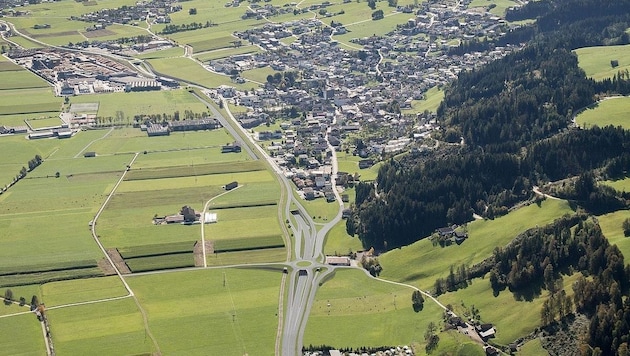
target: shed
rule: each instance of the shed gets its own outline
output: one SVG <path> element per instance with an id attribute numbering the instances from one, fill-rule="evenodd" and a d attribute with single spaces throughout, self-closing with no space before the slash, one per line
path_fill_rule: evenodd
<path id="1" fill-rule="evenodd" d="M 234 182 L 231 182 L 225 185 L 225 190 L 229 191 L 230 190 L 234 189 L 234 188 L 238 187 L 238 185 L 237 181 L 232 181 Z"/>
<path id="2" fill-rule="evenodd" d="M 92 151 L 87 151 L 89 152 L 85 152 L 84 155 L 85 158 L 94 157 L 96 157 L 96 152 Z"/>

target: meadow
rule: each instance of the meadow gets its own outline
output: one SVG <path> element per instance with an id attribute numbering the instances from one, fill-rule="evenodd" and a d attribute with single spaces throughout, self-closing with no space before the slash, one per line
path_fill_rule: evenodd
<path id="1" fill-rule="evenodd" d="M 621 192 L 630 192 L 630 177 L 626 177 L 626 178 L 614 180 L 610 180 L 602 182 L 602 184 L 608 185 Z"/>
<path id="2" fill-rule="evenodd" d="M 626 129 L 630 129 L 630 116 L 628 113 L 630 110 L 630 97 L 612 97 L 594 105 L 594 106 L 586 109 L 577 115 L 575 119 L 576 123 L 581 127 L 586 128 L 590 128 L 596 125 L 600 127 L 604 127 L 609 125 L 620 126 Z"/>
<path id="3" fill-rule="evenodd" d="M 412 109 L 403 109 L 402 112 L 405 113 L 422 113 L 425 111 L 436 112 L 440 104 L 444 97 L 444 91 L 437 87 L 433 87 L 425 93 L 425 98 L 421 100 L 416 100 L 412 101 Z"/>
<path id="4" fill-rule="evenodd" d="M 48 308 L 54 308 L 58 306 L 63 306 L 68 304 L 85 302 L 109 298 L 121 297 L 128 294 L 118 276 L 110 276 L 104 277 L 87 279 L 60 281 L 43 284 L 40 288 L 41 292 L 40 302 L 45 303 Z"/>
<path id="5" fill-rule="evenodd" d="M 436 278 L 447 277 L 450 266 L 457 266 L 464 264 L 469 266 L 479 262 L 490 256 L 496 246 L 504 246 L 522 232 L 530 228 L 547 224 L 564 215 L 573 213 L 567 201 L 546 200 L 539 206 L 534 204 L 521 208 L 506 215 L 492 220 L 477 220 L 467 224 L 469 238 L 460 245 L 453 245 L 445 247 L 434 246 L 431 240 L 426 238 L 407 246 L 387 252 L 379 257 L 383 270 L 381 277 L 401 282 L 409 283 L 426 290 L 433 288 Z"/>
<path id="6" fill-rule="evenodd" d="M 40 355 L 42 356 L 46 355 L 46 349 L 41 329 L 40 323 L 32 313 L 18 315 L 4 318 L 0 318 L 0 343 L 2 346 L 2 354 Z M 24 311 L 17 306 L 8 307 L 4 305 L 0 305 L 0 310 L 7 308 Z"/>
<path id="7" fill-rule="evenodd" d="M 620 45 L 618 46 L 603 46 L 579 48 L 574 51 L 578 57 L 578 64 L 585 72 L 587 77 L 590 77 L 596 80 L 601 80 L 607 78 L 611 78 L 620 71 L 624 71 L 630 69 L 630 45 Z M 618 61 L 618 67 L 613 67 L 610 63 L 614 60 Z"/>
<path id="8" fill-rule="evenodd" d="M 282 273 L 263 270 L 243 269 L 214 269 L 141 276 L 130 276 L 127 280 L 147 314 L 151 331 L 156 338 L 162 353 L 167 354 L 206 355 L 218 355 L 239 354 L 264 355 L 273 354 L 277 324 L 278 294 Z"/>
<path id="9" fill-rule="evenodd" d="M 510 0 L 474 0 L 469 4 L 469 8 L 482 7 L 488 9 L 491 4 L 496 5 L 488 11 L 497 16 L 504 16 L 506 11 L 508 8 L 518 6 L 519 4 L 518 2 Z"/>
<path id="10" fill-rule="evenodd" d="M 346 220 L 342 220 L 333 227 L 328 233 L 326 237 L 326 241 L 324 247 L 324 255 L 334 255 L 338 254 L 343 255 L 351 251 L 355 252 L 363 249 L 362 243 L 357 236 L 349 236 L 346 231 Z"/>
<path id="11" fill-rule="evenodd" d="M 412 289 L 372 279 L 362 270 L 354 269 L 338 269 L 333 277 L 325 282 L 318 290 L 309 317 L 304 336 L 304 345 L 316 345 L 325 344 L 340 348 L 344 347 L 377 346 L 388 345 L 397 346 L 416 344 L 424 344 L 424 334 L 430 321 L 439 325 L 443 311 L 439 306 L 429 300 L 425 301 L 423 310 L 414 313 L 411 301 Z"/>
<path id="12" fill-rule="evenodd" d="M 358 173 L 361 181 L 368 181 L 375 180 L 378 174 L 378 171 L 382 163 L 378 163 L 369 168 L 364 169 L 360 169 L 358 163 L 362 158 L 343 152 L 337 152 L 338 168 L 339 172 L 345 172 L 351 174 Z"/>
<path id="13" fill-rule="evenodd" d="M 625 210 L 618 211 L 600 216 L 598 218 L 602 231 L 611 244 L 615 244 L 623 254 L 626 264 L 630 262 L 630 238 L 624 236 L 622 226 L 623 220 L 630 218 L 630 211 Z"/>
<path id="14" fill-rule="evenodd" d="M 16 71 L 15 69 L 10 71 L 0 71 L 0 90 L 19 89 L 42 88 L 48 88 L 49 84 L 45 81 L 31 72 L 24 70 Z"/>
<path id="15" fill-rule="evenodd" d="M 0 115 L 25 114 L 33 114 L 33 116 L 39 116 L 40 113 L 59 112 L 62 100 L 61 98 L 54 97 L 52 88 L 47 87 L 45 88 L 15 89 L 4 91 L 0 97 Z"/>

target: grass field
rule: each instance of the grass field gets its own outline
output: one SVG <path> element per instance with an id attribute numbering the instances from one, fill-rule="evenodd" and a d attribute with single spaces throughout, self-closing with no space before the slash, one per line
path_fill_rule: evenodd
<path id="1" fill-rule="evenodd" d="M 34 114 L 52 112 L 59 112 L 61 105 L 62 99 L 54 97 L 53 92 L 51 88 L 35 88 L 31 89 L 19 89 L 4 91 L 0 97 L 0 115 L 23 114 Z"/>
<path id="2" fill-rule="evenodd" d="M 581 48 L 574 51 L 578 57 L 578 64 L 585 72 L 587 77 L 591 77 L 596 80 L 600 80 L 606 78 L 611 78 L 620 71 L 624 71 L 630 69 L 630 45 L 621 45 L 619 46 L 602 46 Z M 618 67 L 612 67 L 611 62 L 613 59 L 618 61 Z"/>
<path id="3" fill-rule="evenodd" d="M 19 71 L 14 70 L 10 71 L 0 71 L 0 90 L 19 89 L 42 88 L 46 88 L 50 85 L 45 81 L 31 72 L 24 70 Z"/>
<path id="4" fill-rule="evenodd" d="M 381 163 L 378 163 L 371 167 L 366 169 L 360 169 L 358 163 L 362 159 L 358 156 L 354 156 L 351 154 L 347 154 L 344 152 L 337 152 L 338 168 L 339 172 L 345 172 L 350 174 L 359 173 L 361 181 L 368 181 L 376 179 Z"/>
<path id="5" fill-rule="evenodd" d="M 628 114 L 630 111 L 630 97 L 614 97 L 598 103 L 594 106 L 583 111 L 575 118 L 577 124 L 581 127 L 586 128 L 590 128 L 595 125 L 602 127 L 610 125 L 616 126 L 621 126 L 626 129 L 630 129 L 630 115 Z"/>
<path id="6" fill-rule="evenodd" d="M 548 356 L 549 352 L 543 348 L 540 339 L 537 338 L 527 342 L 521 348 L 517 353 L 518 356 Z"/>
<path id="7" fill-rule="evenodd" d="M 233 252 L 226 252 L 211 254 L 207 255 L 206 261 L 208 266 L 224 266 L 248 263 L 259 263 L 282 262 L 286 261 L 287 253 L 285 248 L 273 248 L 271 249 L 262 249 Z"/>
<path id="8" fill-rule="evenodd" d="M 134 301 L 130 298 L 124 299 L 56 309 L 51 309 L 47 312 L 56 353 L 60 355 L 101 354 L 147 354 L 154 351 L 151 340 L 147 336 L 143 323 L 142 317 Z M 41 340 L 41 330 L 39 336 Z"/>
<path id="9" fill-rule="evenodd" d="M 42 296 L 39 301 L 45 303 L 48 308 L 58 306 L 74 303 L 78 303 L 108 298 L 112 298 L 126 296 L 127 292 L 119 278 L 115 276 L 87 279 L 63 281 L 48 283 L 41 286 Z"/>
<path id="10" fill-rule="evenodd" d="M 213 73 L 206 70 L 199 64 L 187 58 L 156 59 L 148 61 L 156 72 L 175 77 L 187 82 L 200 85 L 211 88 L 218 87 L 222 85 L 228 85 L 236 87 L 238 89 L 246 89 L 250 90 L 258 86 L 250 83 L 246 84 L 237 84 L 232 82 L 228 76 Z"/>
<path id="11" fill-rule="evenodd" d="M 250 69 L 252 70 L 244 71 L 241 75 L 241 76 L 247 79 L 262 83 L 266 83 L 267 79 L 266 79 L 268 75 L 274 75 L 275 73 L 279 73 L 269 67 L 261 67 L 263 68 Z"/>
<path id="12" fill-rule="evenodd" d="M 226 48 L 218 50 L 197 53 L 193 56 L 200 61 L 204 62 L 216 59 L 226 58 L 234 55 L 247 54 L 252 54 L 261 52 L 260 48 L 256 46 L 252 45 L 247 45 L 236 48 Z"/>
<path id="13" fill-rule="evenodd" d="M 423 310 L 417 313 L 413 309 L 411 303 L 412 289 L 371 279 L 362 270 L 349 269 L 347 270 L 338 270 L 333 278 L 326 282 L 318 289 L 315 301 L 311 310 L 304 336 L 304 344 L 318 345 L 323 344 L 339 347 L 345 347 L 422 344 L 428 323 L 432 321 L 439 325 L 443 309 L 430 301 L 425 301 Z"/>
<path id="14" fill-rule="evenodd" d="M 469 238 L 460 245 L 453 245 L 442 248 L 438 245 L 434 246 L 429 239 L 423 239 L 411 245 L 390 251 L 378 257 L 383 268 L 382 278 L 413 284 L 423 289 L 432 289 L 436 279 L 447 275 L 451 265 L 458 266 L 462 264 L 471 265 L 477 263 L 490 256 L 496 246 L 504 246 L 519 234 L 527 229 L 547 224 L 567 213 L 572 213 L 567 201 L 545 200 L 539 208 L 535 203 L 493 220 L 478 220 L 468 224 L 468 230 Z"/>
<path id="15" fill-rule="evenodd" d="M 277 324 L 277 315 L 279 286 L 282 274 L 278 272 L 238 269 L 213 269 L 155 275 L 131 277 L 128 281 L 147 313 L 151 330 L 157 340 L 163 354 L 210 355 L 222 355 L 239 354 L 264 355 L 273 354 Z"/>
<path id="16" fill-rule="evenodd" d="M 603 184 L 608 185 L 619 191 L 624 192 L 629 192 L 630 190 L 630 177 L 625 177 L 627 178 L 610 181 L 606 181 L 602 182 Z"/>
<path id="17" fill-rule="evenodd" d="M 176 90 L 155 91 L 149 92 L 119 93 L 98 94 L 92 95 L 75 96 L 70 99 L 70 103 L 88 103 L 99 102 L 99 107 L 98 116 L 103 117 L 116 117 L 117 111 L 121 111 L 124 117 L 133 120 L 134 115 L 166 114 L 171 115 L 177 110 L 183 116 L 185 110 L 190 110 L 196 113 L 207 113 L 208 111 L 205 105 L 184 89 L 178 89 Z"/>
<path id="18" fill-rule="evenodd" d="M 346 221 L 344 219 L 338 223 L 328 232 L 324 248 L 325 255 L 346 254 L 350 251 L 356 252 L 363 249 L 361 242 L 356 236 L 354 237 L 349 236 L 346 231 Z"/>
<path id="19" fill-rule="evenodd" d="M 30 125 L 33 129 L 39 129 L 53 127 L 60 127 L 62 123 L 61 119 L 58 117 L 51 117 L 47 118 L 40 118 L 36 119 L 26 120 Z"/>
<path id="20" fill-rule="evenodd" d="M 194 267 L 194 258 L 192 253 L 179 253 L 161 256 L 141 257 L 126 259 L 124 260 L 133 273 L 161 270 L 181 268 Z"/>
<path id="21" fill-rule="evenodd" d="M 150 51 L 136 56 L 137 58 L 146 59 L 170 58 L 175 57 L 180 57 L 184 55 L 184 49 L 180 47 L 175 47 L 167 49 L 162 50 L 162 49 L 155 51 Z"/>
<path id="22" fill-rule="evenodd" d="M 611 244 L 616 244 L 624 256 L 625 263 L 630 262 L 630 238 L 625 236 L 622 227 L 623 220 L 630 218 L 630 211 L 626 210 L 622 210 L 611 213 L 600 216 L 598 218 L 602 231 Z"/>
<path id="23" fill-rule="evenodd" d="M 436 112 L 440 104 L 444 97 L 444 92 L 437 87 L 433 87 L 425 93 L 425 99 L 421 100 L 413 101 L 411 109 L 403 109 L 402 112 L 405 113 L 423 113 L 426 109 L 430 112 Z"/>
<path id="24" fill-rule="evenodd" d="M 482 7 L 487 9 L 492 3 L 496 6 L 489 10 L 494 15 L 503 17 L 507 9 L 511 7 L 518 6 L 519 4 L 518 2 L 510 0 L 474 0 L 469 4 L 469 8 Z"/>
<path id="25" fill-rule="evenodd" d="M 473 342 L 469 337 L 454 330 L 449 330 L 438 334 L 440 339 L 437 348 L 430 354 L 443 355 L 466 356 L 481 356 L 485 355 L 483 348 L 478 344 Z"/>
<path id="26" fill-rule="evenodd" d="M 0 353 L 7 355 L 13 354 L 28 355 L 38 355 L 42 356 L 46 355 L 46 348 L 42 334 L 40 323 L 33 314 L 29 313 L 24 315 L 20 315 L 4 318 L 0 318 L 0 343 L 2 346 Z M 22 309 L 12 305 L 16 312 Z M 9 308 L 4 305 L 0 305 L 0 309 Z"/>

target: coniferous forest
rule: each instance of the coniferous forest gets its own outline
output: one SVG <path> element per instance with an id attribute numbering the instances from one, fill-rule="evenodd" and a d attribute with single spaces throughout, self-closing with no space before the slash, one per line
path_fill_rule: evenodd
<path id="1" fill-rule="evenodd" d="M 406 155 L 383 163 L 375 183 L 361 183 L 357 186 L 353 217 L 347 220 L 347 231 L 360 237 L 364 247 L 383 251 L 410 244 L 432 234 L 437 228 L 471 221 L 474 213 L 489 219 L 508 213 L 511 208 L 534 198 L 533 187 L 564 180 L 565 184 L 552 193 L 576 203 L 579 212 L 549 225 L 527 231 L 507 246 L 497 248 L 492 256 L 479 265 L 452 270 L 448 278 L 436 280 L 436 294 L 468 286 L 468 280 L 487 275 L 496 294 L 507 289 L 520 298 L 532 298 L 545 288 L 550 295 L 541 312 L 541 325 L 546 326 L 577 312 L 589 317 L 589 331 L 579 350 L 582 355 L 626 355 L 630 341 L 630 266 L 625 265 L 622 253 L 604 237 L 597 221 L 593 216 L 630 207 L 630 194 L 597 184 L 598 180 L 625 177 L 630 171 L 630 131 L 619 127 L 601 127 L 577 128 L 573 123 L 575 113 L 609 95 L 630 95 L 630 80 L 623 72 L 610 79 L 596 81 L 585 76 L 572 50 L 582 47 L 630 43 L 627 31 L 630 26 L 630 0 L 540 0 L 507 12 L 507 20 L 537 19 L 535 24 L 514 30 L 498 41 L 502 44 L 523 45 L 522 49 L 476 70 L 460 73 L 458 79 L 445 89 L 445 96 L 436 116 L 443 130 L 456 131 L 463 144 L 443 145 L 431 155 Z M 458 53 L 467 53 L 492 44 L 472 40 L 452 50 Z M 573 286 L 561 286 L 561 274 L 583 274 Z M 574 288 L 574 298 L 568 298 L 564 288 Z"/>

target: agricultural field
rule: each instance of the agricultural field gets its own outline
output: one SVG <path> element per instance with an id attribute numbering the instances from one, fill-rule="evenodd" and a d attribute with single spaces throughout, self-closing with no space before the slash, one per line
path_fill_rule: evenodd
<path id="1" fill-rule="evenodd" d="M 549 352 L 543 348 L 540 339 L 535 339 L 525 343 L 517 353 L 518 356 L 548 356 Z"/>
<path id="2" fill-rule="evenodd" d="M 142 316 L 135 302 L 130 298 L 121 299 L 55 309 L 48 309 L 47 313 L 51 327 L 51 332 L 56 353 L 62 355 L 95 354 L 147 354 L 156 350 L 145 329 Z M 41 331 L 38 335 L 41 341 Z"/>
<path id="3" fill-rule="evenodd" d="M 278 293 L 282 274 L 281 269 L 276 272 L 265 270 L 239 269 L 213 269 L 140 276 L 132 276 L 127 279 L 147 314 L 150 328 L 163 354 L 179 353 L 189 355 L 201 355 L 258 354 L 262 355 L 273 354 L 277 324 Z"/>
<path id="4" fill-rule="evenodd" d="M 602 182 L 602 184 L 604 184 L 610 186 L 619 191 L 624 192 L 630 192 L 630 177 L 627 177 L 622 179 L 612 180 Z"/>
<path id="5" fill-rule="evenodd" d="M 480 7 L 484 8 L 493 14 L 497 16 L 503 17 L 507 9 L 511 7 L 517 6 L 520 4 L 516 1 L 510 0 L 473 0 L 469 5 L 470 8 Z"/>
<path id="6" fill-rule="evenodd" d="M 0 70 L 0 90 L 4 91 L 12 89 L 48 88 L 49 84 L 41 78 L 30 72 L 22 69 L 23 70 Z M 5 68 L 10 67 L 5 65 Z M 3 62 L 7 63 L 13 64 L 9 62 Z"/>
<path id="7" fill-rule="evenodd" d="M 59 112 L 61 107 L 62 99 L 54 96 L 52 88 L 48 87 L 43 88 L 17 89 L 3 91 L 0 97 L 0 115 L 27 114 L 34 116 L 38 116 L 43 113 L 55 112 Z"/>
<path id="8" fill-rule="evenodd" d="M 520 233 L 530 228 L 547 224 L 564 215 L 573 213 L 566 201 L 551 200 L 547 199 L 539 206 L 534 204 L 521 208 L 506 215 L 492 220 L 478 220 L 467 224 L 469 238 L 460 245 L 454 245 L 443 247 L 439 245 L 434 246 L 429 238 L 423 239 L 411 245 L 387 252 L 379 257 L 383 270 L 381 277 L 401 282 L 410 283 L 422 289 L 429 289 L 433 288 L 435 280 L 448 274 L 450 266 L 469 265 L 477 263 L 490 256 L 496 246 L 504 246 Z"/>
<path id="9" fill-rule="evenodd" d="M 346 254 L 350 251 L 356 252 L 356 251 L 364 249 L 358 237 L 354 236 L 354 237 L 348 235 L 346 231 L 346 221 L 342 220 L 333 227 L 328 233 L 324 248 L 324 254 L 327 255 Z"/>
<path id="10" fill-rule="evenodd" d="M 53 308 L 64 305 L 126 296 L 127 292 L 124 287 L 118 276 L 103 277 L 87 279 L 60 281 L 48 283 L 41 286 L 41 294 L 40 301 L 46 304 L 47 308 Z"/>
<path id="11" fill-rule="evenodd" d="M 630 129 L 630 115 L 628 114 L 630 111 L 630 97 L 612 97 L 594 105 L 593 107 L 588 108 L 577 115 L 575 119 L 576 123 L 581 127 L 586 128 L 590 128 L 596 125 L 600 127 L 604 127 L 610 125 L 616 126 L 621 126 L 626 129 Z"/>
<path id="12" fill-rule="evenodd" d="M 180 47 L 173 47 L 168 49 L 167 49 L 143 52 L 143 53 L 134 57 L 144 59 L 158 59 L 165 58 L 182 57 L 184 54 L 184 49 Z"/>
<path id="13" fill-rule="evenodd" d="M 425 111 L 436 112 L 441 102 L 444 97 L 444 92 L 437 87 L 433 87 L 425 93 L 425 98 L 422 100 L 412 101 L 412 109 L 402 109 L 402 113 L 422 113 Z"/>
<path id="14" fill-rule="evenodd" d="M 22 167 L 28 167 L 28 161 L 39 155 L 45 159 L 58 148 L 61 143 L 59 140 L 37 140 L 28 145 L 25 145 L 24 135 L 15 135 L 11 137 L 3 137 L 0 141 L 0 152 L 12 152 L 12 155 L 4 155 L 0 160 L 0 186 L 5 187 L 16 176 Z M 4 196 L 0 196 L 0 202 L 3 201 Z M 41 165 L 38 169 L 42 169 Z M 4 124 L 2 121 L 0 124 Z"/>
<path id="15" fill-rule="evenodd" d="M 32 313 L 28 313 L 4 318 L 0 318 L 0 343 L 2 346 L 2 354 L 37 355 L 46 356 L 46 349 L 43 337 L 40 323 Z M 2 303 L 0 310 L 7 308 L 13 309 L 17 312 L 19 310 L 24 309 L 28 312 L 28 308 L 19 308 L 18 305 L 9 307 Z"/>
<path id="16" fill-rule="evenodd" d="M 147 92 L 127 93 L 117 93 L 75 96 L 70 99 L 70 104 L 81 103 L 98 103 L 98 116 L 103 118 L 112 117 L 117 117 L 117 112 L 122 112 L 122 116 L 132 122 L 135 115 L 145 115 L 164 114 L 173 115 L 174 111 L 179 111 L 182 118 L 185 110 L 189 110 L 195 113 L 208 113 L 207 107 L 194 96 L 184 89 L 178 89 L 176 90 L 171 90 Z"/>
<path id="17" fill-rule="evenodd" d="M 627 71 L 630 67 L 630 45 L 620 45 L 618 46 L 602 46 L 581 48 L 574 51 L 578 57 L 578 64 L 585 72 L 587 77 L 591 77 L 596 80 L 601 80 L 607 78 L 611 78 L 620 71 Z M 618 65 L 614 68 L 611 61 L 617 61 Z"/>
<path id="18" fill-rule="evenodd" d="M 63 123 L 59 117 L 53 117 L 55 116 L 46 118 L 29 119 L 25 120 L 30 126 L 32 128 L 36 130 L 39 129 L 49 128 L 56 127 L 61 127 L 62 123 Z"/>
<path id="19" fill-rule="evenodd" d="M 378 174 L 378 171 L 382 163 L 378 163 L 373 166 L 369 168 L 364 169 L 360 169 L 358 163 L 362 158 L 355 156 L 350 153 L 341 152 L 337 152 L 338 168 L 339 172 L 344 172 L 352 174 L 358 173 L 361 181 L 368 181 L 375 180 Z"/>
<path id="20" fill-rule="evenodd" d="M 372 279 L 366 275 L 365 271 L 356 269 L 338 269 L 332 278 L 325 282 L 318 290 L 309 317 L 304 336 L 304 345 L 318 345 L 325 344 L 340 348 L 346 347 L 394 345 L 424 344 L 424 334 L 430 321 L 439 325 L 443 311 L 436 303 L 426 300 L 422 311 L 414 312 L 411 302 L 412 289 Z"/>
<path id="21" fill-rule="evenodd" d="M 224 48 L 216 50 L 211 51 L 201 52 L 195 53 L 194 57 L 198 60 L 202 62 L 206 62 L 212 60 L 225 58 L 236 55 L 249 54 L 253 54 L 261 52 L 260 48 L 256 46 L 252 45 L 245 45 L 235 48 Z"/>

